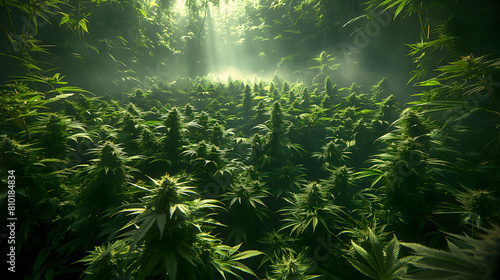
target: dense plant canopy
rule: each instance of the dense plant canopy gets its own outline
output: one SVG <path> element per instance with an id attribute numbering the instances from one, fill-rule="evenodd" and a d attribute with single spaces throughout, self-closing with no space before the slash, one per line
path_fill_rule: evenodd
<path id="1" fill-rule="evenodd" d="M 385 279 L 500 279 L 500 70 L 500 6 L 496 1 L 404 0 L 176 0 L 4 0 L 0 2 L 0 179 L 1 243 L 11 279 Z"/>

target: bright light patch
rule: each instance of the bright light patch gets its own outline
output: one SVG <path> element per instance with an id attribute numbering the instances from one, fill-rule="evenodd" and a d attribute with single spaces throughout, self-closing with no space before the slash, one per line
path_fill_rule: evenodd
<path id="1" fill-rule="evenodd" d="M 157 5 L 156 0 L 153 0 L 149 1 L 149 8 L 153 7 L 158 6 L 158 3 Z"/>
<path id="2" fill-rule="evenodd" d="M 258 72 L 259 54 L 254 50 L 247 47 L 248 42 L 245 39 L 245 34 L 248 27 L 248 20 L 245 11 L 245 5 L 256 0 L 234 0 L 232 1 L 220 1 L 218 5 L 209 4 L 209 8 L 205 22 L 206 32 L 203 37 L 204 41 L 205 62 L 212 78 L 226 83 L 229 76 L 234 80 L 245 80 L 250 81 L 255 77 L 254 73 L 263 74 Z"/>
<path id="3" fill-rule="evenodd" d="M 177 0 L 175 6 L 174 5 L 174 10 L 177 12 L 183 12 L 186 8 L 185 4 L 186 0 Z"/>
<path id="4" fill-rule="evenodd" d="M 230 76 L 232 80 L 247 81 L 252 81 L 259 78 L 255 74 L 248 72 L 242 71 L 234 67 L 230 66 L 223 69 L 217 72 L 206 75 L 210 78 L 214 79 L 215 81 L 222 82 L 227 82 Z"/>

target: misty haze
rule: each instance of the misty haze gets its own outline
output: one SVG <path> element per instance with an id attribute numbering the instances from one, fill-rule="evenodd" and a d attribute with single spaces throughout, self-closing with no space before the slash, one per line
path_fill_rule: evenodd
<path id="1" fill-rule="evenodd" d="M 86 279 L 217 280 L 251 279 L 274 280 L 429 279 L 500 280 L 500 2 L 493 0 L 462 1 L 438 0 L 5 0 L 0 1 L 0 240 L 5 279 L 46 280 Z"/>

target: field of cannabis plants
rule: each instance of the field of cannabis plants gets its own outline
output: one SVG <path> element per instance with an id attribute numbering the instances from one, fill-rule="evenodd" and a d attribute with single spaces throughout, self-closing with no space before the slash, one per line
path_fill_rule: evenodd
<path id="1" fill-rule="evenodd" d="M 6 181 L 9 170 L 15 170 L 16 273 L 28 272 L 26 279 L 196 279 L 360 279 L 364 276 L 375 279 L 494 279 L 497 272 L 499 229 L 491 226 L 498 222 L 500 199 L 494 189 L 499 183 L 498 111 L 484 107 L 468 107 L 453 101 L 432 101 L 432 96 L 451 89 L 432 80 L 434 87 L 412 106 L 401 110 L 385 79 L 371 87 L 353 86 L 339 89 L 329 78 L 316 87 L 282 81 L 277 75 L 273 80 L 249 83 L 230 79 L 226 83 L 202 79 L 179 78 L 173 82 L 151 82 L 149 87 L 97 98 L 87 91 L 65 86 L 60 76 L 51 77 L 30 76 L 7 85 L 2 92 L 1 172 Z M 482 63 L 481 71 L 494 71 L 499 63 L 475 59 L 466 63 Z M 443 69 L 442 79 L 455 74 L 449 70 L 462 65 L 458 63 Z M 2 211 L 8 207 L 8 191 L 3 189 Z M 32 90 L 27 83 L 47 88 L 44 92 Z"/>
<path id="2" fill-rule="evenodd" d="M 234 279 L 299 280 L 403 279 L 500 280 L 500 31 L 500 5 L 498 1 L 406 0 L 61 0 L 1 0 L 0 7 L 0 252 L 4 279 L 43 280 L 91 279 L 100 280 L 230 280 Z"/>

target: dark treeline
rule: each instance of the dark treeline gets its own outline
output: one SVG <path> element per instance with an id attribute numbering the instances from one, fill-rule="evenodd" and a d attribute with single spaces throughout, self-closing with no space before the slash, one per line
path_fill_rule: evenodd
<path id="1" fill-rule="evenodd" d="M 500 279 L 500 87 L 500 5 L 495 1 L 426 1 L 392 0 L 356 1 L 317 0 L 179 1 L 30 1 L 6 0 L 1 2 L 0 103 L 0 206 L 2 254 L 12 279 L 375 279 Z"/>

